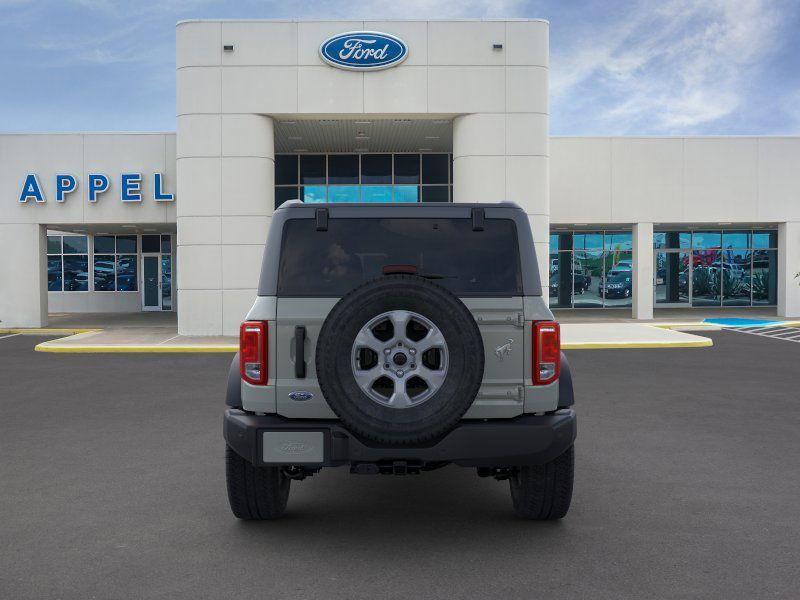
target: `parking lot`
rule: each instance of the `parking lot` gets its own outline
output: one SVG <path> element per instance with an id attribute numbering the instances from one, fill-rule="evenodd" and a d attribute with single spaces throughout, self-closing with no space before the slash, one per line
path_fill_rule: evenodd
<path id="1" fill-rule="evenodd" d="M 512 516 L 507 483 L 483 479 L 456 467 L 408 477 L 350 475 L 345 469 L 329 470 L 293 486 L 286 518 L 277 522 L 241 523 L 230 515 L 225 494 L 221 416 L 229 354 L 61 355 L 32 352 L 41 337 L 19 336 L 0 339 L 0 598 L 491 598 L 797 598 L 800 544 L 800 343 L 724 331 L 710 334 L 715 346 L 695 349 L 573 351 L 569 355 L 575 380 L 579 425 L 573 510 L 559 523 L 524 522 Z"/>

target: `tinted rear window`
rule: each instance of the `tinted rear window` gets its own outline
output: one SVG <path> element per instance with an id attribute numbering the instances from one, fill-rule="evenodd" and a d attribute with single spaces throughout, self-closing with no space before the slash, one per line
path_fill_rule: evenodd
<path id="1" fill-rule="evenodd" d="M 518 244 L 514 221 L 505 219 L 486 219 L 484 231 L 472 231 L 472 219 L 330 219 L 327 231 L 317 231 L 313 219 L 290 219 L 284 227 L 278 281 L 278 295 L 286 297 L 339 297 L 367 281 L 381 276 L 385 265 L 411 265 L 417 268 L 419 274 L 429 277 L 458 296 L 509 296 L 522 294 L 522 288 Z"/>

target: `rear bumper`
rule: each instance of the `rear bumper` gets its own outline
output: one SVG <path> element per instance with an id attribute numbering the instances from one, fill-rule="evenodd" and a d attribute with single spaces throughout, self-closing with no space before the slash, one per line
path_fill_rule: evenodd
<path id="1" fill-rule="evenodd" d="M 335 420 L 292 420 L 274 415 L 252 415 L 237 409 L 226 409 L 224 419 L 224 436 L 228 445 L 243 458 L 256 465 L 292 465 L 314 467 L 364 463 L 390 463 L 396 461 L 405 461 L 420 464 L 450 462 L 463 466 L 478 467 L 502 467 L 543 464 L 559 456 L 573 444 L 576 436 L 576 412 L 570 409 L 562 409 L 553 414 L 544 416 L 524 415 L 511 419 L 483 420 L 465 420 L 441 439 L 424 447 L 390 447 L 371 444 L 354 436 Z M 270 458 L 269 463 L 263 460 L 266 452 Z M 269 447 L 265 449 L 265 440 Z"/>

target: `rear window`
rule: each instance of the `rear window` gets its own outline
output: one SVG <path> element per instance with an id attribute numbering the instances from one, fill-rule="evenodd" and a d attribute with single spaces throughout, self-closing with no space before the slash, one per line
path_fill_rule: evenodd
<path id="1" fill-rule="evenodd" d="M 278 295 L 286 297 L 339 297 L 365 282 L 381 276 L 385 265 L 412 265 L 418 273 L 435 281 L 458 296 L 510 296 L 523 294 L 518 245 L 514 221 L 506 219 L 486 219 L 484 231 L 473 231 L 471 219 L 397 218 L 330 219 L 327 231 L 317 231 L 313 219 L 291 219 L 284 225 L 278 282 Z"/>

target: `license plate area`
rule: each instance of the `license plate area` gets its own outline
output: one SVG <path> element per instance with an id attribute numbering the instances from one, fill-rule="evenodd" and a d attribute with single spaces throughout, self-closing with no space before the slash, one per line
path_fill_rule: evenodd
<path id="1" fill-rule="evenodd" d="M 325 433 L 321 431 L 287 431 L 262 431 L 261 436 L 261 459 L 264 464 L 297 465 L 314 464 L 323 463 L 325 458 Z"/>

